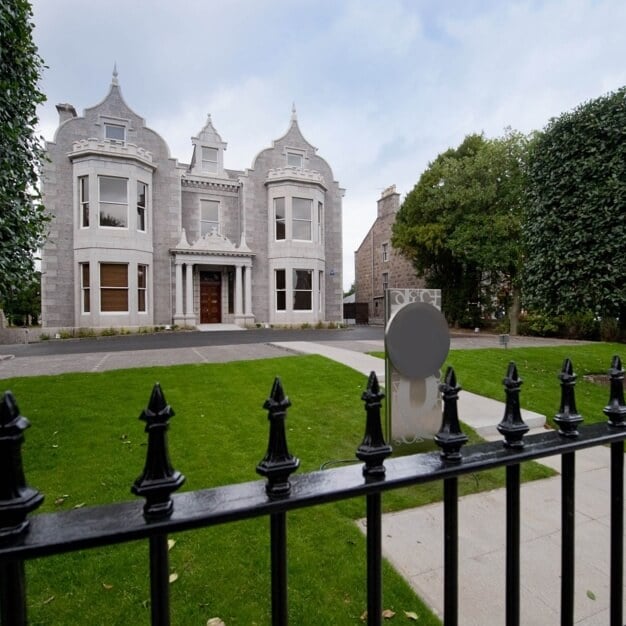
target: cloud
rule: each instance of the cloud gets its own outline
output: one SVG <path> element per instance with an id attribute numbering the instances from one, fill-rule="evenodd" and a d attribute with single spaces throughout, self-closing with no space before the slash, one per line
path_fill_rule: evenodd
<path id="1" fill-rule="evenodd" d="M 449 147 L 458 145 L 468 133 L 484 131 L 489 137 L 499 135 L 507 125 L 525 132 L 541 128 L 554 116 L 626 83 L 626 39 L 622 33 L 626 17 L 624 0 L 454 0 L 386 0 L 315 0 L 259 2 L 255 0 L 189 0 L 179 3 L 138 0 L 91 0 L 87 11 L 83 0 L 34 0 L 35 38 L 49 67 L 41 84 L 50 101 L 40 109 L 41 131 L 50 139 L 58 121 L 53 104 L 70 101 L 79 111 L 99 101 L 107 92 L 114 60 L 118 62 L 119 76 L 125 99 L 169 144 L 173 155 L 185 163 L 191 156 L 190 137 L 198 132 L 210 111 L 216 128 L 227 143 L 226 166 L 235 169 L 249 167 L 255 155 L 286 131 L 292 102 L 296 103 L 301 130 L 327 161 L 346 194 L 344 201 L 344 287 L 354 280 L 353 253 L 376 217 L 376 202 L 384 188 L 395 183 L 401 195 L 411 190 L 429 161 Z"/>

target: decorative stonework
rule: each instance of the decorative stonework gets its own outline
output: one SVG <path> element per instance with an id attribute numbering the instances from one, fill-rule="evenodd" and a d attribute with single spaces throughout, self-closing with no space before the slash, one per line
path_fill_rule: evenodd
<path id="1" fill-rule="evenodd" d="M 271 183 L 289 180 L 298 182 L 302 182 L 318 184 L 325 190 L 328 188 L 322 175 L 316 171 L 292 167 L 283 167 L 279 168 L 269 169 L 266 180 L 266 184 Z"/>
<path id="2" fill-rule="evenodd" d="M 152 154 L 151 152 L 131 143 L 105 139 L 90 138 L 73 142 L 73 149 L 68 155 L 71 160 L 83 156 L 94 154 L 119 157 L 136 160 L 154 169 Z"/>
<path id="3" fill-rule="evenodd" d="M 190 178 L 184 174 L 181 180 L 182 188 L 195 188 L 199 189 L 237 193 L 241 185 L 240 181 L 235 181 L 231 182 L 202 179 Z"/>
<path id="4" fill-rule="evenodd" d="M 243 240 L 238 248 L 228 238 L 222 235 L 214 228 L 212 230 L 199 238 L 192 244 L 188 242 L 185 229 L 182 229 L 181 236 L 176 247 L 176 251 L 205 252 L 209 252 L 213 254 L 227 253 L 232 254 L 242 253 L 249 256 L 251 252 Z"/>

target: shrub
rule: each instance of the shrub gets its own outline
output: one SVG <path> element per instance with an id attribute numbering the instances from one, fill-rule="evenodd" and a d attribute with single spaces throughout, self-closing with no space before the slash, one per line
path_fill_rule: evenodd
<path id="1" fill-rule="evenodd" d="M 599 332 L 601 341 L 608 342 L 615 342 L 622 339 L 620 331 L 619 322 L 616 318 L 603 318 L 600 322 L 600 327 Z"/>
<path id="2" fill-rule="evenodd" d="M 78 331 L 77 336 L 80 338 L 92 337 L 96 336 L 94 329 L 90 328 L 79 328 Z"/>
<path id="3" fill-rule="evenodd" d="M 305 322 L 300 325 L 301 329 L 309 329 L 311 328 L 311 324 L 307 322 Z"/>
<path id="4" fill-rule="evenodd" d="M 103 336 L 114 336 L 119 334 L 117 329 L 116 329 L 112 327 L 110 328 L 106 328 L 101 330 L 100 335 Z"/>
<path id="5" fill-rule="evenodd" d="M 50 339 L 50 338 L 49 334 L 45 333 L 41 333 L 39 337 L 41 341 L 46 341 Z"/>

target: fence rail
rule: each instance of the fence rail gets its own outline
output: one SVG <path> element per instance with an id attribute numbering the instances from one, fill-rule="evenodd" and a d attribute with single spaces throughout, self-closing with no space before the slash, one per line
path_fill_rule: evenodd
<path id="1" fill-rule="evenodd" d="M 363 464 L 291 476 L 300 463 L 288 450 L 284 423 L 290 403 L 278 378 L 265 405 L 270 423 L 268 451 L 256 468 L 265 480 L 171 495 L 184 483 L 184 476 L 174 469 L 169 459 L 166 434 L 172 411 L 157 384 L 154 388 L 148 406 L 142 413 L 149 439 L 145 467 L 131 491 L 145 499 L 143 508 L 135 501 L 27 517 L 44 498 L 25 482 L 20 449 L 28 420 L 21 415 L 12 394 L 6 392 L 0 405 L 0 625 L 22 626 L 27 623 L 24 560 L 83 549 L 143 539 L 150 543 L 151 624 L 163 626 L 170 624 L 167 534 L 262 516 L 270 517 L 272 623 L 278 625 L 288 624 L 287 567 L 287 513 L 292 510 L 355 497 L 367 498 L 367 601 L 369 626 L 382 624 L 382 495 L 385 491 L 433 481 L 444 481 L 444 625 L 455 626 L 458 622 L 458 476 L 506 466 L 506 625 L 520 625 L 520 463 L 558 454 L 562 455 L 562 502 L 561 625 L 574 623 L 574 581 L 575 529 L 574 518 L 575 452 L 583 448 L 611 444 L 611 553 L 610 626 L 623 626 L 624 441 L 626 437 L 626 407 L 623 388 L 624 374 L 619 357 L 614 357 L 610 370 L 610 398 L 604 410 L 608 422 L 581 426 L 582 418 L 577 412 L 574 391 L 576 379 L 570 360 L 565 361 L 560 375 L 561 407 L 554 419 L 560 429 L 529 436 L 521 417 L 519 398 L 521 381 L 512 362 L 504 380 L 506 400 L 504 416 L 498 428 L 504 440 L 463 447 L 468 439 L 461 431 L 457 409 L 458 387 L 454 371 L 450 367 L 440 387 L 444 404 L 441 429 L 434 439 L 442 451 L 388 459 L 392 449 L 383 438 L 380 412 L 383 395 L 373 371 L 362 396 L 366 413 L 365 435 L 355 454 Z"/>

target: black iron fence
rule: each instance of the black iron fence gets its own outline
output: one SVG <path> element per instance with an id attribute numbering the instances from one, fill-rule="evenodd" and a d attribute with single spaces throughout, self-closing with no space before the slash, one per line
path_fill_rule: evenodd
<path id="1" fill-rule="evenodd" d="M 172 412 L 157 384 L 142 415 L 149 438 L 145 468 L 132 487 L 132 492 L 145 499 L 143 510 L 135 501 L 27 517 L 43 501 L 40 493 L 26 484 L 20 451 L 28 420 L 20 414 L 14 398 L 8 391 L 0 404 L 0 623 L 4 626 L 21 626 L 27 623 L 24 560 L 140 539 L 148 540 L 152 625 L 170 624 L 167 534 L 262 516 L 270 518 L 272 624 L 288 624 L 287 563 L 287 515 L 291 510 L 349 498 L 365 497 L 367 509 L 367 624 L 382 624 L 382 492 L 431 481 L 444 481 L 444 624 L 452 626 L 458 623 L 458 476 L 506 466 L 506 585 L 506 625 L 513 626 L 520 624 L 520 463 L 560 453 L 562 459 L 561 625 L 574 623 L 575 507 L 575 451 L 608 443 L 611 447 L 610 626 L 623 626 L 624 445 L 626 437 L 626 407 L 623 388 L 624 374 L 620 359 L 614 356 L 610 370 L 610 399 L 604 410 L 608 421 L 580 427 L 583 418 L 577 413 L 574 390 L 576 379 L 570 360 L 565 361 L 560 375 L 561 395 L 560 409 L 554 420 L 560 429 L 526 436 L 528 428 L 521 418 L 519 400 L 521 381 L 512 362 L 504 380 L 506 400 L 504 416 L 498 428 L 504 440 L 461 448 L 468 441 L 460 428 L 457 404 L 459 390 L 453 369 L 449 368 L 441 387 L 444 405 L 441 429 L 435 439 L 442 451 L 388 459 L 392 451 L 382 433 L 380 412 L 383 395 L 373 371 L 362 395 L 366 413 L 365 435 L 355 454 L 363 464 L 292 476 L 300 463 L 288 450 L 284 423 L 290 403 L 278 378 L 265 405 L 270 422 L 268 451 L 256 469 L 266 480 L 172 495 L 184 482 L 184 476 L 173 468 L 168 455 L 166 433 Z"/>

